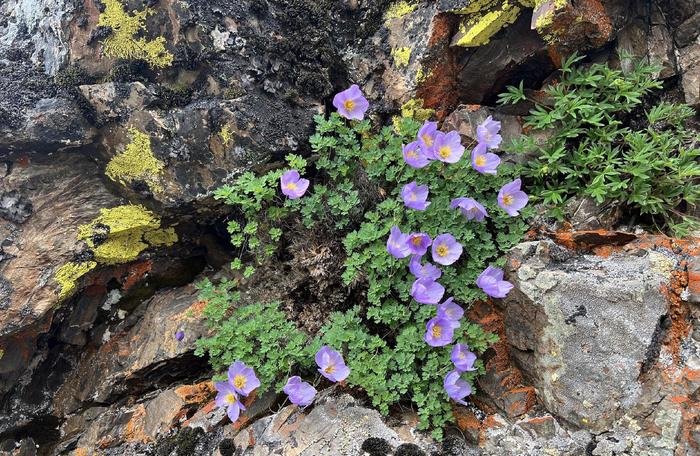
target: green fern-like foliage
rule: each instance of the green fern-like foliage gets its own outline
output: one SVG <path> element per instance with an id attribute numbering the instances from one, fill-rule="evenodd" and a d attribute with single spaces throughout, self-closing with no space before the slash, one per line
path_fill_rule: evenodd
<path id="1" fill-rule="evenodd" d="M 146 61 L 152 68 L 163 68 L 171 66 L 173 62 L 173 55 L 165 47 L 165 38 L 160 36 L 151 41 L 141 37 L 137 38 L 137 34 L 146 30 L 146 17 L 154 12 L 148 8 L 141 11 L 135 11 L 129 14 L 119 0 L 103 0 L 105 7 L 105 11 L 99 15 L 98 26 L 110 27 L 112 31 L 111 35 L 102 41 L 103 51 L 106 56 L 132 60 L 140 59 Z"/>
<path id="2" fill-rule="evenodd" d="M 663 102 L 647 107 L 644 102 L 655 89 L 661 88 L 661 83 L 653 77 L 659 71 L 656 66 L 638 62 L 628 74 L 601 64 L 575 67 L 582 58 L 574 55 L 563 62 L 560 82 L 545 88 L 545 101 L 532 99 L 535 106 L 525 118 L 525 126 L 531 129 L 530 135 L 519 138 L 506 149 L 535 157 L 524 172 L 532 184 L 534 196 L 553 208 L 553 215 L 563 217 L 562 205 L 577 194 L 592 197 L 599 203 L 614 201 L 627 207 L 631 212 L 649 217 L 655 226 L 681 236 L 699 225 L 696 220 L 685 213 L 700 202 L 700 133 L 685 126 L 695 111 L 686 105 Z M 522 84 L 501 95 L 501 103 L 513 103 L 528 100 Z M 543 132 L 547 140 L 543 142 L 536 140 L 536 134 Z"/>

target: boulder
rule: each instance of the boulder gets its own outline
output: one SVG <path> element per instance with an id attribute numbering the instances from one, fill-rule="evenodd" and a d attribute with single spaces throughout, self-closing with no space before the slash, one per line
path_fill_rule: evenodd
<path id="1" fill-rule="evenodd" d="M 659 329 L 668 311 L 668 304 L 662 288 L 669 283 L 671 270 L 677 265 L 674 255 L 655 251 L 641 251 L 636 255 L 614 254 L 608 257 L 577 255 L 558 246 L 551 241 L 536 241 L 521 244 L 515 248 L 509 258 L 509 278 L 516 288 L 503 300 L 504 322 L 512 356 L 526 378 L 536 389 L 547 410 L 574 425 L 598 431 L 604 430 L 640 400 L 641 392 L 640 373 L 653 355 Z"/>

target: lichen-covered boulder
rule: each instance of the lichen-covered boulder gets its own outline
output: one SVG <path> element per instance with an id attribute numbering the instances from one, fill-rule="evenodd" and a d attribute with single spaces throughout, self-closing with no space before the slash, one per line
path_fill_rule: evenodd
<path id="1" fill-rule="evenodd" d="M 523 243 L 515 248 L 510 257 L 511 270 L 509 276 L 515 287 L 503 302 L 505 327 L 513 358 L 525 376 L 538 391 L 539 396 L 549 411 L 578 426 L 602 431 L 641 400 L 641 384 L 639 378 L 658 344 L 657 333 L 668 310 L 668 301 L 662 289 L 669 284 L 671 272 L 677 265 L 673 255 L 655 251 L 640 251 L 637 255 L 614 254 L 608 257 L 573 254 L 550 241 Z"/>

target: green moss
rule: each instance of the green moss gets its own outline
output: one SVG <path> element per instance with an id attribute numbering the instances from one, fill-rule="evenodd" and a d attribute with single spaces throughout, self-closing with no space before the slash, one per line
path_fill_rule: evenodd
<path id="1" fill-rule="evenodd" d="M 155 192 L 161 192 L 163 189 L 159 182 L 159 178 L 163 173 L 164 163 L 156 158 L 153 153 L 151 147 L 151 142 L 149 136 L 133 128 L 129 128 L 129 133 L 131 137 L 131 142 L 127 145 L 125 150 L 111 159 L 106 168 L 106 175 L 114 181 L 125 185 L 137 181 L 142 181 L 146 182 L 150 189 Z"/>
<path id="2" fill-rule="evenodd" d="M 151 67 L 162 68 L 171 66 L 173 62 L 173 55 L 165 47 L 165 38 L 160 36 L 153 40 L 148 40 L 144 37 L 136 38 L 137 34 L 146 30 L 146 17 L 154 12 L 149 7 L 141 11 L 135 11 L 129 14 L 119 0 L 103 0 L 106 9 L 99 16 L 98 25 L 112 28 L 112 34 L 102 42 L 104 54 L 111 57 L 133 60 L 138 59 L 146 61 Z"/>
<path id="3" fill-rule="evenodd" d="M 222 127 L 219 133 L 219 137 L 220 137 L 224 146 L 224 147 L 228 147 L 232 138 L 232 133 L 228 124 Z"/>
<path id="4" fill-rule="evenodd" d="M 484 14 L 476 14 L 464 20 L 461 25 L 454 44 L 465 47 L 473 47 L 482 45 L 488 43 L 491 37 L 499 31 L 505 26 L 515 21 L 522 9 L 518 6 L 507 1 L 499 8 Z"/>
<path id="5" fill-rule="evenodd" d="M 96 267 L 97 263 L 93 261 L 81 262 L 83 263 L 71 262 L 67 263 L 59 268 L 56 272 L 54 277 L 56 282 L 60 285 L 59 297 L 59 301 L 62 301 L 74 294 L 77 288 L 77 283 L 78 279 Z"/>
<path id="6" fill-rule="evenodd" d="M 408 66 L 412 52 L 411 48 L 407 47 L 400 47 L 402 48 L 392 49 L 391 54 L 394 59 L 394 63 L 398 68 Z"/>
<path id="7" fill-rule="evenodd" d="M 417 8 L 417 4 L 406 2 L 408 1 L 403 0 L 395 3 L 390 6 L 385 14 L 385 18 L 387 21 L 393 19 L 400 18 L 404 16 L 413 12 Z"/>
<path id="8" fill-rule="evenodd" d="M 90 223 L 79 227 L 78 239 L 85 241 L 93 251 L 97 262 L 111 265 L 131 261 L 137 258 L 139 254 L 149 247 L 162 246 L 168 246 L 174 244 L 178 238 L 173 228 L 161 229 L 161 221 L 155 214 L 138 205 L 125 205 L 113 208 L 100 210 L 100 215 Z"/>

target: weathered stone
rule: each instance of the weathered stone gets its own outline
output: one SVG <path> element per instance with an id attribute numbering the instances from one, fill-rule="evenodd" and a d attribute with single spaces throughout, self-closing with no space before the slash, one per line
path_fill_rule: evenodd
<path id="1" fill-rule="evenodd" d="M 622 214 L 619 205 L 614 202 L 603 204 L 599 204 L 593 199 L 589 197 L 576 197 L 568 201 L 564 209 L 568 221 L 574 230 L 597 230 L 602 229 L 607 230 L 611 230 L 620 222 Z"/>
<path id="2" fill-rule="evenodd" d="M 537 388 L 540 397 L 549 411 L 576 425 L 602 431 L 637 402 L 640 394 L 639 374 L 654 343 L 658 325 L 667 311 L 667 303 L 661 287 L 668 283 L 670 272 L 665 265 L 674 266 L 675 259 L 659 252 L 649 251 L 643 256 L 616 254 L 603 258 L 585 255 L 563 260 L 556 255 L 558 248 L 551 240 L 520 244 L 512 253 L 509 261 L 519 267 L 508 272 L 515 288 L 503 302 L 506 335 L 513 348 L 511 353 L 527 380 Z"/>
<path id="3" fill-rule="evenodd" d="M 675 43 L 680 47 L 684 47 L 693 43 L 695 39 L 700 33 L 700 13 L 699 11 L 679 25 L 674 34 Z"/>
<path id="4" fill-rule="evenodd" d="M 685 102 L 692 106 L 700 106 L 700 38 L 695 43 L 678 50 L 679 56 L 678 60 L 681 74 L 681 82 L 685 97 Z"/>
<path id="5" fill-rule="evenodd" d="M 235 439 L 235 447 L 243 454 L 253 456 L 266 456 L 270 454 L 277 454 L 287 456 L 299 455 L 330 456 L 353 456 L 359 454 L 362 443 L 369 437 L 382 438 L 394 448 L 407 443 L 416 445 L 428 455 L 436 446 L 426 437 L 398 432 L 395 427 L 387 425 L 376 411 L 365 407 L 348 395 L 337 397 L 327 395 L 317 399 L 314 408 L 306 413 L 294 405 L 287 406 L 274 415 L 255 422 L 251 427 L 241 432 Z"/>

